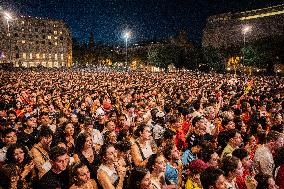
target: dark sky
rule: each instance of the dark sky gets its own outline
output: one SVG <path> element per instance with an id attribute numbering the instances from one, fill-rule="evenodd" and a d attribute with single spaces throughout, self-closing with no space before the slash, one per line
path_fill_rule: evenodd
<path id="1" fill-rule="evenodd" d="M 182 30 L 188 31 L 190 40 L 197 42 L 201 42 L 202 30 L 205 25 L 207 16 L 231 11 L 234 12 L 266 7 L 284 3 L 284 0 L 0 0 L 0 6 L 21 14 L 42 17 L 46 17 L 56 19 L 62 19 L 68 24 L 71 29 L 73 37 L 78 38 L 80 42 L 88 40 L 90 32 L 94 33 L 96 43 L 100 41 L 104 43 L 123 43 L 122 33 L 127 28 L 132 31 L 131 43 L 155 39 L 163 39 L 176 34 Z"/>

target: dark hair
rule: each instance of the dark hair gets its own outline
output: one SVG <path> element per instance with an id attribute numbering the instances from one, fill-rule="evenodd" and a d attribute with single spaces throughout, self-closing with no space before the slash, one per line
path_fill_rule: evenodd
<path id="1" fill-rule="evenodd" d="M 16 164 L 12 164 L 14 163 L 10 164 L 7 164 L 3 165 L 0 171 L 1 171 L 0 174 L 0 184 L 3 189 L 9 189 L 11 188 L 10 184 L 11 180 L 12 177 L 17 176 L 18 176 L 19 173 L 17 168 Z"/>
<path id="2" fill-rule="evenodd" d="M 106 131 L 103 136 L 104 138 L 104 142 L 106 143 L 110 143 L 110 135 L 113 133 L 117 134 L 114 132 L 116 131 Z"/>
<path id="3" fill-rule="evenodd" d="M 72 179 L 72 183 L 73 183 L 77 184 L 76 179 L 75 179 L 78 173 L 78 169 L 83 168 L 81 167 L 87 166 L 81 162 L 77 163 L 75 163 L 71 168 L 71 173 L 70 174 Z"/>
<path id="4" fill-rule="evenodd" d="M 16 130 L 11 128 L 9 128 L 5 129 L 2 133 L 2 138 L 4 138 L 9 134 L 13 132 L 16 133 Z"/>
<path id="5" fill-rule="evenodd" d="M 52 148 L 51 149 L 49 152 L 49 156 L 50 160 L 55 161 L 56 161 L 57 157 L 62 156 L 66 154 L 67 154 L 67 152 L 65 148 L 57 146 L 56 146 Z"/>
<path id="6" fill-rule="evenodd" d="M 24 165 L 30 162 L 31 161 L 31 157 L 29 156 L 29 152 L 27 148 L 24 145 L 20 144 L 13 144 L 9 146 L 6 153 L 6 159 L 5 161 L 7 164 L 12 163 L 16 164 L 16 160 L 14 156 L 14 151 L 17 149 L 22 149 L 24 153 L 24 159 L 22 165 Z"/>
<path id="7" fill-rule="evenodd" d="M 171 159 L 171 152 L 175 146 L 174 144 L 169 144 L 166 146 L 165 147 L 163 151 L 163 153 L 164 157 L 168 160 Z"/>
<path id="8" fill-rule="evenodd" d="M 197 125 L 195 124 L 204 118 L 201 116 L 197 116 L 193 118 L 192 121 L 192 125 L 195 126 Z"/>
<path id="9" fill-rule="evenodd" d="M 281 135 L 282 134 L 276 131 L 272 131 L 274 130 L 271 131 L 268 133 L 266 138 L 267 142 L 274 141 L 276 141 Z"/>
<path id="10" fill-rule="evenodd" d="M 134 135 L 138 137 L 140 137 L 142 132 L 146 129 L 145 128 L 149 127 L 145 124 L 140 124 L 135 131 Z"/>
<path id="11" fill-rule="evenodd" d="M 282 147 L 278 149 L 277 148 L 276 153 L 274 158 L 275 168 L 276 168 L 284 164 L 284 147 Z"/>
<path id="12" fill-rule="evenodd" d="M 240 132 L 236 129 L 231 129 L 226 132 L 228 142 L 231 138 L 234 138 L 235 137 L 237 133 L 238 133 Z"/>
<path id="13" fill-rule="evenodd" d="M 42 127 L 40 131 L 39 138 L 40 139 L 43 137 L 52 137 L 53 135 L 53 133 L 51 129 L 47 127 Z"/>
<path id="14" fill-rule="evenodd" d="M 232 152 L 232 156 L 234 156 L 241 160 L 242 160 L 247 157 L 249 156 L 249 155 L 248 151 L 242 148 L 238 148 L 240 149 L 236 149 Z"/>
<path id="15" fill-rule="evenodd" d="M 209 162 L 212 156 L 215 152 L 213 148 L 203 148 L 200 153 L 200 159 L 204 161 L 205 162 Z"/>
<path id="16" fill-rule="evenodd" d="M 272 176 L 266 174 L 260 173 L 256 175 L 255 178 L 255 179 L 258 183 L 257 187 L 255 188 L 258 189 L 267 189 L 269 188 L 268 179 L 273 177 L 270 177 Z"/>
<path id="17" fill-rule="evenodd" d="M 130 150 L 131 146 L 131 143 L 128 141 L 119 141 L 115 146 L 116 149 L 122 152 L 126 152 Z"/>
<path id="18" fill-rule="evenodd" d="M 200 178 L 201 183 L 203 187 L 203 189 L 208 189 L 211 187 L 209 186 L 214 186 L 216 182 L 221 175 L 224 175 L 224 172 L 220 169 L 212 167 L 210 167 L 206 169 L 201 173 Z"/>
<path id="19" fill-rule="evenodd" d="M 84 144 L 85 144 L 87 138 L 90 137 L 90 134 L 85 132 L 84 133 L 80 133 L 77 138 L 76 137 L 75 144 L 74 153 L 79 154 L 77 153 L 81 153 L 82 149 L 84 148 Z"/>
<path id="20" fill-rule="evenodd" d="M 153 155 L 149 156 L 146 166 L 146 167 L 152 174 L 153 169 L 154 170 L 153 166 L 155 165 L 156 161 L 156 159 L 160 156 L 157 154 L 151 154 Z"/>
<path id="21" fill-rule="evenodd" d="M 221 167 L 224 172 L 224 175 L 227 177 L 228 176 L 230 172 L 234 172 L 237 169 L 239 161 L 241 161 L 236 157 L 232 156 L 228 156 L 224 158 L 223 157 L 222 163 L 222 167 Z"/>
<path id="22" fill-rule="evenodd" d="M 129 179 L 128 186 L 127 188 L 136 189 L 140 189 L 140 186 L 141 182 L 145 176 L 146 176 L 149 171 L 145 168 L 138 167 L 134 168 L 131 172 Z"/>
<path id="23" fill-rule="evenodd" d="M 104 158 L 106 155 L 107 149 L 111 147 L 114 147 L 114 145 L 106 143 L 102 145 L 100 149 L 100 155 L 99 153 L 100 159 L 100 163 L 103 163 L 104 162 Z"/>

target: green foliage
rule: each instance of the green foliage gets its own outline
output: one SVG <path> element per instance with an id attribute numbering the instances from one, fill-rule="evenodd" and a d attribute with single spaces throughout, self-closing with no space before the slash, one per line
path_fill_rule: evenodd
<path id="1" fill-rule="evenodd" d="M 221 50 L 211 47 L 206 47 L 208 48 L 204 48 L 203 51 L 204 58 L 207 65 L 217 71 L 223 71 L 224 67 L 224 63 L 225 58 L 223 52 L 222 54 Z"/>

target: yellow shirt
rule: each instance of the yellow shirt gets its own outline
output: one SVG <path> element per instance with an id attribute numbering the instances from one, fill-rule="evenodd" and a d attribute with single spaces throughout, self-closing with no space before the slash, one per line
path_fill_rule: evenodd
<path id="1" fill-rule="evenodd" d="M 194 183 L 192 180 L 188 179 L 185 186 L 185 189 L 203 189 L 199 187 L 198 184 Z"/>

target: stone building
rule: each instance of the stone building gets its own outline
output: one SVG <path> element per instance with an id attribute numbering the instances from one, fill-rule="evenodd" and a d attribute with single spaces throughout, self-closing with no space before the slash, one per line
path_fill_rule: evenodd
<path id="1" fill-rule="evenodd" d="M 203 47 L 226 48 L 233 46 L 241 46 L 248 43 L 267 38 L 274 38 L 278 39 L 279 36 L 283 37 L 284 33 L 284 4 L 281 5 L 254 10 L 236 13 L 228 13 L 210 16 L 207 20 L 206 26 L 203 31 L 203 36 L 202 43 Z"/>
<path id="2" fill-rule="evenodd" d="M 10 20 L 0 19 L 0 63 L 12 63 L 16 67 L 22 66 L 23 67 L 36 67 L 40 66 L 47 67 L 63 67 L 61 66 L 70 67 L 72 64 L 72 39 L 70 31 L 67 25 L 61 20 L 56 20 L 26 16 L 15 16 Z"/>

